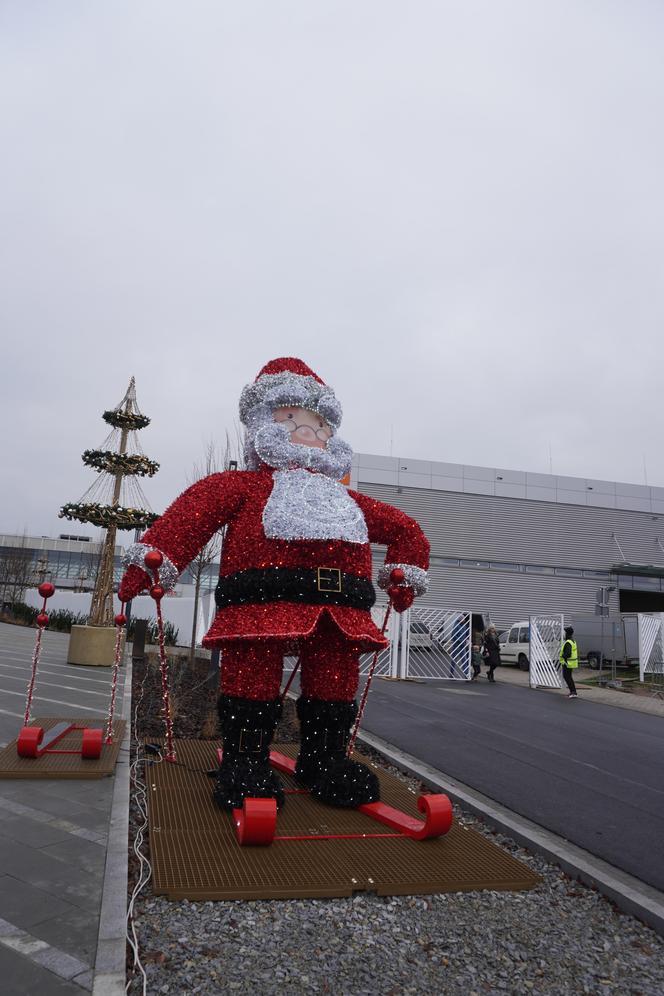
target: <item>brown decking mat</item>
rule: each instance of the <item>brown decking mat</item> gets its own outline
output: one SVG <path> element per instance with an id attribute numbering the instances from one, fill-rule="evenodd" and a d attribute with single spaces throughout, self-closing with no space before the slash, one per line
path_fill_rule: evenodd
<path id="1" fill-rule="evenodd" d="M 202 772 L 216 766 L 215 741 L 175 741 L 178 765 L 162 762 L 146 765 L 149 807 L 149 834 L 154 892 L 172 899 L 206 900 L 225 899 L 273 899 L 350 896 L 360 892 L 399 895 L 485 890 L 520 890 L 533 888 L 540 880 L 533 871 L 471 828 L 454 823 L 448 835 L 421 843 L 404 837 L 356 811 L 329 807 L 303 794 L 290 794 L 277 819 L 277 835 L 329 833 L 388 833 L 387 837 L 318 841 L 276 841 L 269 847 L 241 847 L 236 841 L 231 814 L 218 809 L 212 798 L 214 780 Z M 374 766 L 381 783 L 381 800 L 419 818 L 415 796 L 402 781 Z M 297 746 L 288 743 L 274 748 L 294 757 Z M 297 787 L 291 776 L 279 775 L 287 789 Z M 356 758 L 370 764 L 368 759 L 356 754 Z"/>
<path id="2" fill-rule="evenodd" d="M 16 739 L 0 751 L 0 779 L 95 779 L 108 776 L 113 774 L 125 731 L 126 724 L 125 720 L 113 720 L 113 745 L 103 745 L 99 760 L 82 759 L 80 754 L 47 754 L 40 758 L 22 758 L 17 754 Z M 59 723 L 66 722 L 91 728 L 106 729 L 106 721 L 96 718 L 47 717 L 33 719 L 29 726 L 42 726 L 46 731 Z M 82 735 L 81 731 L 72 731 L 55 745 L 55 749 L 76 750 L 80 748 Z"/>

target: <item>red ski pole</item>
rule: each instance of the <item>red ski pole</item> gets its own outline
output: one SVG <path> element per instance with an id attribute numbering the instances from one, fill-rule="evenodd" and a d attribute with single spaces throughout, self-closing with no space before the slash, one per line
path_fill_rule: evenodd
<path id="1" fill-rule="evenodd" d="M 42 608 L 36 619 L 38 629 L 32 661 L 32 667 L 31 676 L 27 691 L 25 713 L 23 727 L 27 726 L 30 721 L 30 716 L 36 678 L 40 657 L 42 636 L 44 629 L 48 626 L 49 618 L 46 612 L 46 607 L 47 599 L 51 597 L 55 591 L 55 587 L 49 582 L 45 582 L 39 585 L 38 590 L 43 599 L 43 603 Z"/>
<path id="2" fill-rule="evenodd" d="M 300 665 L 300 657 L 298 657 L 294 668 L 287 682 L 283 692 L 281 695 L 281 702 L 283 703 L 296 675 Z"/>
<path id="3" fill-rule="evenodd" d="M 162 710 L 164 718 L 166 733 L 166 752 L 163 759 L 170 762 L 176 762 L 176 754 L 173 743 L 173 726 L 170 708 L 168 662 L 165 649 L 163 619 L 161 609 L 161 601 L 165 593 L 163 586 L 159 582 L 159 568 L 163 561 L 163 556 L 158 550 L 151 550 L 145 556 L 145 564 L 148 572 L 153 574 L 154 582 L 150 589 L 150 594 L 155 603 L 158 632 L 162 697 Z"/>
<path id="4" fill-rule="evenodd" d="M 113 742 L 113 725 L 116 697 L 118 676 L 121 653 L 122 630 L 127 620 L 124 611 L 125 602 L 121 602 L 121 606 L 120 613 L 115 616 L 114 620 L 116 627 L 116 633 L 115 652 L 112 678 L 111 693 L 105 738 L 105 743 L 110 746 Z"/>
<path id="5" fill-rule="evenodd" d="M 346 753 L 347 757 L 351 756 L 358 733 L 365 707 L 372 679 L 377 662 L 379 650 L 377 649 L 374 654 L 367 680 L 362 696 L 356 719 Z M 400 568 L 394 568 L 391 573 L 390 578 L 391 582 L 395 585 L 400 584 L 405 579 L 404 571 Z M 392 608 L 392 601 L 390 596 L 386 610 L 381 630 L 381 634 L 385 633 Z"/>

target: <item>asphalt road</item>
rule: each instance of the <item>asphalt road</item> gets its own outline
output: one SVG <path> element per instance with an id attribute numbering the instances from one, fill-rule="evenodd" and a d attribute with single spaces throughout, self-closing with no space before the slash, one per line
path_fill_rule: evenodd
<path id="1" fill-rule="evenodd" d="M 483 679 L 473 684 L 438 681 L 423 683 L 373 681 L 362 727 L 511 809 L 664 892 L 664 722 L 662 718 L 507 684 L 491 685 Z"/>

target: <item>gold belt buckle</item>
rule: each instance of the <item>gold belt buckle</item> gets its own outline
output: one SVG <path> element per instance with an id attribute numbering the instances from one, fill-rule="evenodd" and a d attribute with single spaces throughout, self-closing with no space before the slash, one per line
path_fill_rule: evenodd
<path id="1" fill-rule="evenodd" d="M 342 590 L 342 585 L 341 570 L 336 568 L 327 567 L 319 567 L 317 570 L 317 587 L 319 591 L 340 593 Z"/>

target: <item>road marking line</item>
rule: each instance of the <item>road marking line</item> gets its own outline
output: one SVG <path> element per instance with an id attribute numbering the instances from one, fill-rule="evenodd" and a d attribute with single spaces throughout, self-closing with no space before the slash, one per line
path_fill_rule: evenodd
<path id="1" fill-rule="evenodd" d="M 0 707 L 0 713 L 2 714 L 20 718 L 24 717 L 22 713 L 16 713 L 8 710 L 2 709 Z"/>
<path id="2" fill-rule="evenodd" d="M 100 673 L 100 668 L 91 666 L 71 664 L 64 662 L 49 660 L 47 656 L 42 656 L 39 663 L 47 667 L 51 667 L 76 674 L 80 674 L 82 679 L 89 680 L 102 680 L 89 677 L 87 676 Z M 10 660 L 28 667 L 31 666 L 32 649 L 29 656 L 18 656 L 3 654 L 0 649 L 0 666 L 11 667 L 15 665 L 9 664 L 4 665 L 4 661 Z M 102 667 L 104 671 L 110 671 L 112 665 Z"/>
<path id="3" fill-rule="evenodd" d="M 437 690 L 444 693 L 449 694 L 480 696 L 485 696 L 489 694 L 488 692 L 468 689 L 448 688 L 438 687 Z"/>
<path id="4" fill-rule="evenodd" d="M 106 685 L 110 682 L 110 673 L 107 680 L 101 679 L 88 678 L 78 674 L 73 670 L 73 666 L 69 666 L 65 675 L 73 680 L 98 683 Z M 31 662 L 26 662 L 23 667 L 12 664 L 4 664 L 0 661 L 0 673 L 5 670 L 15 670 L 24 673 L 29 673 L 31 668 Z M 48 670 L 48 667 L 42 667 L 42 662 L 40 662 L 39 673 L 59 677 L 62 672 Z"/>
<path id="5" fill-rule="evenodd" d="M 101 697 L 107 697 L 110 690 L 111 682 L 109 681 L 107 690 L 103 692 L 78 688 L 74 686 L 63 685 L 41 680 L 38 674 L 37 687 L 53 687 L 64 690 L 73 690 L 80 694 L 84 694 L 93 695 Z M 24 683 L 26 678 L 17 676 L 2 675 L 0 680 L 14 680 Z M 122 687 L 118 682 L 118 691 Z"/>
<path id="6" fill-rule="evenodd" d="M 91 712 L 97 715 L 105 715 L 105 711 L 69 702 L 44 697 L 40 695 L 35 695 L 34 704 L 37 705 L 44 702 L 67 706 L 75 710 L 81 710 Z M 14 695 L 25 699 L 25 694 L 21 692 L 16 692 L 5 689 L 2 689 L 3 694 Z"/>

